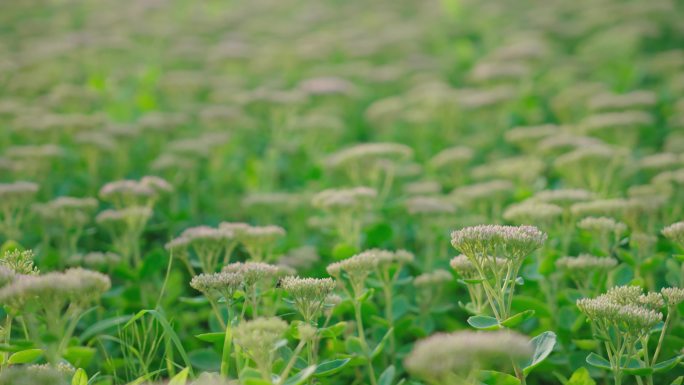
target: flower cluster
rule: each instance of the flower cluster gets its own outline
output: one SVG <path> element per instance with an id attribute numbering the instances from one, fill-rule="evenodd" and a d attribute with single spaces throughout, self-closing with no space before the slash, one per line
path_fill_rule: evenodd
<path id="1" fill-rule="evenodd" d="M 520 362 L 530 357 L 532 353 L 532 347 L 527 337 L 510 331 L 482 332 L 461 331 L 453 333 L 438 333 L 422 340 L 418 341 L 404 362 L 408 371 L 432 384 L 458 383 L 471 385 L 477 383 L 477 374 L 481 368 L 494 368 L 507 366 L 514 362 Z"/>

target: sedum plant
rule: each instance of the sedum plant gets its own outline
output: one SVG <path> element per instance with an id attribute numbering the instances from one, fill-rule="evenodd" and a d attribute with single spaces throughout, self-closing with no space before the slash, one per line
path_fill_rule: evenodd
<path id="1" fill-rule="evenodd" d="M 12 282 L 0 289 L 0 301 L 7 310 L 9 315 L 5 332 L 10 336 L 12 319 L 20 317 L 29 337 L 35 345 L 45 349 L 45 355 L 49 363 L 57 364 L 62 356 L 82 314 L 106 292 L 110 289 L 111 283 L 108 276 L 92 271 L 77 268 L 59 272 L 52 272 L 40 275 L 18 275 Z M 44 333 L 50 337 L 43 340 Z"/>
<path id="2" fill-rule="evenodd" d="M 658 362 L 666 335 L 672 319 L 676 314 L 678 304 L 684 300 L 684 290 L 677 288 L 665 288 L 661 293 L 653 292 L 643 293 L 643 288 L 636 286 L 620 286 L 609 289 L 606 293 L 593 298 L 585 298 L 577 301 L 577 306 L 590 322 L 596 339 L 602 342 L 607 359 L 592 352 L 587 358 L 587 362 L 591 365 L 611 371 L 614 384 L 619 385 L 623 383 L 626 375 L 636 375 L 640 384 L 644 378 L 646 384 L 653 385 L 653 372 L 667 371 L 681 359 L 677 357 L 669 361 Z M 659 332 L 660 336 L 654 352 L 650 354 L 649 341 L 654 329 L 663 319 L 663 308 L 667 308 L 668 314 L 665 323 Z"/>
<path id="3" fill-rule="evenodd" d="M 222 260 L 227 263 L 231 251 L 234 246 L 236 236 L 233 230 L 222 228 L 214 228 L 207 226 L 199 226 L 189 228 L 183 231 L 179 237 L 175 238 L 165 245 L 168 251 L 175 253 L 175 257 L 183 261 L 190 274 L 195 274 L 194 260 L 190 259 L 191 254 L 195 256 L 200 269 L 205 275 L 217 271 Z"/>
<path id="4" fill-rule="evenodd" d="M 98 203 L 96 199 L 92 198 L 86 198 L 66 197 L 57 198 L 47 203 L 43 204 L 34 205 L 33 208 L 40 218 L 44 228 L 45 237 L 54 239 L 61 254 L 66 255 L 72 255 L 78 253 L 78 243 L 84 232 L 87 225 L 91 222 L 93 213 L 97 209 Z"/>
<path id="5" fill-rule="evenodd" d="M 36 183 L 21 181 L 10 183 L 0 183 L 0 233 L 7 239 L 18 239 L 22 234 L 22 225 L 25 220 L 28 208 L 34 200 L 39 188 Z"/>
<path id="6" fill-rule="evenodd" d="M 468 227 L 452 232 L 452 245 L 463 253 L 473 265 L 477 273 L 477 278 L 482 288 L 491 311 L 498 322 L 502 322 L 509 318 L 514 291 L 518 281 L 519 273 L 525 258 L 532 252 L 541 247 L 546 239 L 546 235 L 534 226 L 516 226 L 482 225 L 480 226 Z M 501 263 L 501 259 L 506 262 Z"/>
<path id="7" fill-rule="evenodd" d="M 332 189 L 324 190 L 316 194 L 312 199 L 312 206 L 324 212 L 330 219 L 330 226 L 333 227 L 341 242 L 356 248 L 360 247 L 361 239 L 361 232 L 364 221 L 364 214 L 372 207 L 377 195 L 377 190 L 367 187 L 355 187 L 347 189 Z"/>
<path id="8" fill-rule="evenodd" d="M 618 265 L 618 261 L 610 257 L 598 257 L 587 254 L 582 254 L 576 257 L 563 257 L 558 259 L 555 263 L 557 270 L 562 273 L 571 280 L 583 296 L 590 296 L 598 294 L 603 288 L 609 271 Z"/>
<path id="9" fill-rule="evenodd" d="M 509 367 L 514 363 L 521 363 L 530 358 L 533 350 L 528 338 L 518 333 L 507 331 L 485 332 L 460 331 L 451 333 L 438 333 L 417 342 L 405 360 L 405 366 L 410 373 L 424 380 L 431 385 L 453 384 L 474 385 L 480 385 L 480 370 L 502 369 Z"/>

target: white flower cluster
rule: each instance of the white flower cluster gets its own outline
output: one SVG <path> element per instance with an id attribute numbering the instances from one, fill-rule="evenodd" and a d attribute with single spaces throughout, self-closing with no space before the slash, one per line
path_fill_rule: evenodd
<path id="1" fill-rule="evenodd" d="M 452 232 L 451 237 L 451 242 L 454 247 L 462 252 L 470 258 L 477 256 L 493 256 L 511 259 L 520 259 L 542 246 L 548 236 L 533 226 L 476 225 Z M 496 255 L 498 250 L 504 250 L 503 255 Z"/>
<path id="2" fill-rule="evenodd" d="M 662 320 L 663 314 L 657 311 L 665 305 L 662 296 L 657 293 L 643 294 L 642 288 L 635 286 L 622 286 L 612 288 L 606 293 L 594 298 L 585 298 L 577 301 L 578 308 L 595 324 L 609 327 L 618 332 L 624 333 L 638 339 L 650 333 L 651 329 Z"/>
<path id="3" fill-rule="evenodd" d="M 667 238 L 672 241 L 680 245 L 684 245 L 684 222 L 676 222 L 666 227 L 662 230 L 662 234 Z"/>
<path id="4" fill-rule="evenodd" d="M 483 367 L 492 368 L 510 365 L 511 361 L 518 362 L 530 357 L 532 353 L 532 347 L 528 338 L 515 332 L 507 331 L 485 332 L 461 331 L 452 333 L 438 333 L 417 342 L 411 352 L 405 360 L 405 366 L 410 373 L 419 377 L 439 383 L 446 383 L 454 375 L 460 378 L 467 377 L 472 371 L 476 371 Z"/>
<path id="5" fill-rule="evenodd" d="M 602 272 L 607 271 L 618 265 L 618 261 L 613 258 L 607 257 L 599 257 L 586 254 L 582 254 L 576 257 L 563 257 L 557 260 L 555 264 L 558 269 L 574 276 L 584 277 L 597 271 Z"/>

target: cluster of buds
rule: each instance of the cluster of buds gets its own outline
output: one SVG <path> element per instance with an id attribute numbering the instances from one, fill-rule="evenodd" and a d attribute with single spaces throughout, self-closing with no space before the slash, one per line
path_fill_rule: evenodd
<path id="1" fill-rule="evenodd" d="M 637 286 L 622 286 L 609 289 L 606 293 L 593 298 L 585 298 L 577 301 L 577 307 L 588 318 L 597 337 L 604 341 L 616 383 L 620 383 L 623 375 L 623 363 L 635 360 L 643 360 L 643 364 L 649 367 L 656 364 L 672 315 L 676 311 L 676 307 L 684 297 L 684 291 L 680 289 L 663 289 L 662 293 L 651 292 L 644 294 L 642 288 Z M 668 309 L 668 316 L 660 332 L 660 337 L 654 354 L 652 358 L 646 350 L 642 356 L 636 344 L 646 345 L 653 330 L 663 319 L 662 309 L 667 305 Z"/>
<path id="2" fill-rule="evenodd" d="M 451 232 L 451 244 L 463 253 L 473 265 L 477 273 L 485 294 L 495 317 L 501 321 L 507 318 L 509 314 L 514 290 L 519 271 L 526 256 L 542 246 L 547 236 L 537 228 L 533 226 L 518 226 L 480 225 Z M 499 258 L 506 261 L 503 265 L 499 262 Z"/>
<path id="3" fill-rule="evenodd" d="M 607 273 L 612 269 L 617 266 L 618 261 L 610 257 L 598 257 L 586 254 L 582 254 L 576 257 L 563 257 L 557 260 L 555 264 L 557 269 L 569 277 L 584 295 L 591 295 L 599 288 Z"/>
<path id="4" fill-rule="evenodd" d="M 274 288 L 276 283 L 277 279 L 292 272 L 281 267 L 261 262 L 237 262 L 226 265 L 222 270 L 223 273 L 231 273 L 238 274 L 241 279 L 243 288 L 245 292 L 246 299 L 250 304 L 252 308 L 252 316 L 255 317 L 258 313 L 258 307 L 260 298 L 259 294 L 264 291 Z M 243 314 L 247 307 L 243 306 Z"/>
<path id="5" fill-rule="evenodd" d="M 37 184 L 31 182 L 20 181 L 11 183 L 0 183 L 0 233 L 10 240 L 21 237 L 21 228 L 26 215 L 26 210 L 34 200 L 39 188 Z"/>
<path id="6" fill-rule="evenodd" d="M 488 218 L 498 218 L 504 204 L 512 195 L 515 189 L 514 185 L 511 181 L 499 179 L 459 187 L 451 191 L 450 195 L 458 207 L 471 207 L 475 209 L 478 214 L 486 216 Z"/>
<path id="7" fill-rule="evenodd" d="M 99 271 L 110 271 L 115 266 L 119 264 L 122 260 L 121 256 L 112 252 L 91 252 L 84 254 L 75 254 L 68 258 L 67 263 L 70 266 L 82 266 Z"/>
<path id="8" fill-rule="evenodd" d="M 662 229 L 662 233 L 666 238 L 680 246 L 684 247 L 684 222 L 676 222 Z"/>
<path id="9" fill-rule="evenodd" d="M 140 251 L 140 239 L 147 223 L 153 214 L 151 207 L 134 206 L 121 209 L 110 209 L 100 212 L 95 219 L 98 225 L 106 229 L 112 239 L 116 251 L 129 263 L 132 258 L 134 264 L 138 266 L 141 262 Z"/>
<path id="10" fill-rule="evenodd" d="M 0 266 L 10 271 L 14 274 L 27 276 L 40 274 L 40 272 L 37 266 L 35 266 L 34 259 L 34 254 L 32 250 L 10 250 L 3 253 L 0 257 Z"/>
<path id="11" fill-rule="evenodd" d="M 53 364 L 58 362 L 72 335 L 76 323 L 89 305 L 98 301 L 101 296 L 110 289 L 111 285 L 109 277 L 100 273 L 75 267 L 64 272 L 52 272 L 41 275 L 18 275 L 8 284 L 0 289 L 0 301 L 5 307 L 10 315 L 15 316 L 21 315 L 29 329 L 29 335 L 36 338 L 35 343 L 39 346 L 45 344 L 47 359 Z M 41 324 L 58 340 L 42 341 L 40 337 L 42 328 Z"/>
<path id="12" fill-rule="evenodd" d="M 99 190 L 99 195 L 102 200 L 109 202 L 117 209 L 121 209 L 129 207 L 153 207 L 155 203 L 162 195 L 167 194 L 173 191 L 173 186 L 163 179 L 155 176 L 145 176 L 139 180 L 121 180 L 107 183 Z"/>
<path id="13" fill-rule="evenodd" d="M 604 337 L 610 338 L 610 332 L 618 332 L 622 337 L 635 343 L 648 334 L 663 318 L 663 314 L 659 311 L 664 305 L 664 301 L 661 295 L 657 293 L 643 294 L 643 290 L 636 286 L 623 286 L 612 288 L 606 293 L 594 298 L 585 298 L 577 301 L 577 306 L 597 328 L 600 332 L 605 333 Z"/>
<path id="14" fill-rule="evenodd" d="M 519 363 L 530 358 L 533 350 L 530 341 L 526 336 L 510 331 L 482 332 L 461 331 L 452 333 L 438 333 L 417 342 L 409 355 L 405 358 L 405 366 L 410 373 L 425 380 L 430 384 L 457 384 L 472 385 L 480 383 L 478 378 L 480 370 L 489 369 L 500 369 L 508 367 L 513 363 Z"/>
<path id="15" fill-rule="evenodd" d="M 273 316 L 268 318 L 257 318 L 253 320 L 241 323 L 234 329 L 234 336 L 235 342 L 244 352 L 249 358 L 253 360 L 265 379 L 270 381 L 278 343 L 283 339 L 288 328 L 288 323 L 279 318 Z"/>
<path id="16" fill-rule="evenodd" d="M 555 223 L 560 220 L 564 212 L 562 208 L 554 204 L 531 201 L 524 201 L 524 202 L 508 206 L 503 214 L 505 220 L 520 224 L 532 224 L 548 230 L 550 230 Z"/>
<path id="17" fill-rule="evenodd" d="M 364 222 L 364 215 L 372 206 L 378 195 L 377 190 L 369 187 L 355 187 L 344 189 L 330 189 L 324 190 L 316 194 L 312 199 L 312 206 L 322 211 L 330 217 L 331 224 L 334 228 L 337 234 L 344 242 L 356 247 L 360 244 L 361 229 Z"/>
<path id="18" fill-rule="evenodd" d="M 576 224 L 579 228 L 595 235 L 595 237 L 598 241 L 601 251 L 607 255 L 610 255 L 613 249 L 619 242 L 621 238 L 627 231 L 627 225 L 612 218 L 608 217 L 585 217 Z"/>
<path id="19" fill-rule="evenodd" d="M 289 276 L 280 280 L 280 285 L 289 295 L 292 299 L 296 309 L 306 322 L 310 324 L 315 324 L 325 304 L 326 300 L 336 287 L 334 280 L 330 278 L 304 278 Z"/>
<path id="20" fill-rule="evenodd" d="M 286 231 L 282 227 L 274 225 L 268 225 L 264 226 L 250 226 L 241 231 L 237 235 L 239 240 L 253 261 L 271 261 L 275 258 L 274 250 L 278 242 L 286 236 Z"/>
<path id="21" fill-rule="evenodd" d="M 366 280 L 370 274 L 376 272 L 383 281 L 392 281 L 394 278 L 390 276 L 390 272 L 397 272 L 404 264 L 412 262 L 414 257 L 411 253 L 401 250 L 395 252 L 386 250 L 376 249 L 369 249 L 344 260 L 330 264 L 327 268 L 327 273 L 341 282 L 345 282 L 344 277 L 348 280 L 351 286 L 354 296 L 357 297 L 363 293 Z"/>
<path id="22" fill-rule="evenodd" d="M 50 367 L 19 366 L 7 369 L 0 372 L 0 385 L 68 385 L 69 383 L 64 374 L 57 369 Z"/>
<path id="23" fill-rule="evenodd" d="M 389 173 L 393 170 L 392 163 L 400 161 L 404 161 L 413 157 L 413 150 L 409 147 L 405 145 L 397 143 L 363 143 L 339 151 L 329 156 L 325 162 L 326 166 L 334 170 L 341 170 L 348 177 L 350 181 L 356 185 L 367 185 L 380 187 L 381 183 L 385 183 L 393 177 Z"/>
<path id="24" fill-rule="evenodd" d="M 64 254 L 69 255 L 77 253 L 77 244 L 85 228 L 92 219 L 92 216 L 98 206 L 98 201 L 92 198 L 59 197 L 51 201 L 43 204 L 37 204 L 33 206 L 34 211 L 41 217 L 41 223 L 45 226 L 44 231 L 48 238 L 54 237 L 59 246 L 60 251 Z"/>
<path id="25" fill-rule="evenodd" d="M 207 226 L 199 226 L 188 228 L 182 232 L 180 236 L 172 240 L 166 244 L 166 249 L 174 253 L 176 257 L 183 261 L 191 274 L 195 274 L 193 264 L 190 258 L 192 252 L 196 257 L 203 273 L 208 274 L 216 271 L 219 266 L 219 262 L 223 259 L 223 264 L 228 263 L 233 250 L 236 245 L 236 239 L 235 232 L 226 228 L 215 228 Z"/>

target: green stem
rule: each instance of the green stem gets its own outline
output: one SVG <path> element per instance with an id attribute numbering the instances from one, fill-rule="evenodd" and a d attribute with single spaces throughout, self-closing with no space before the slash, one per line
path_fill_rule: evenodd
<path id="1" fill-rule="evenodd" d="M 372 385 L 377 385 L 374 368 L 373 368 L 371 355 L 370 350 L 365 337 L 365 331 L 363 325 L 361 309 L 361 304 L 358 300 L 354 300 L 354 304 L 355 316 L 357 325 L 357 329 L 362 346 L 366 355 L 367 360 L 366 361 L 369 373 L 370 380 Z"/>
<path id="2" fill-rule="evenodd" d="M 300 340 L 300 341 L 295 350 L 287 365 L 281 374 L 280 379 L 276 385 L 283 385 L 296 361 L 297 358 L 301 352 L 306 343 L 306 340 Z"/>
<path id="3" fill-rule="evenodd" d="M 229 374 L 230 366 L 230 361 L 232 342 L 232 314 L 231 307 L 232 306 L 228 305 L 228 319 L 226 323 L 224 340 L 222 354 L 222 359 L 220 369 L 220 373 L 222 377 L 228 378 Z"/>

